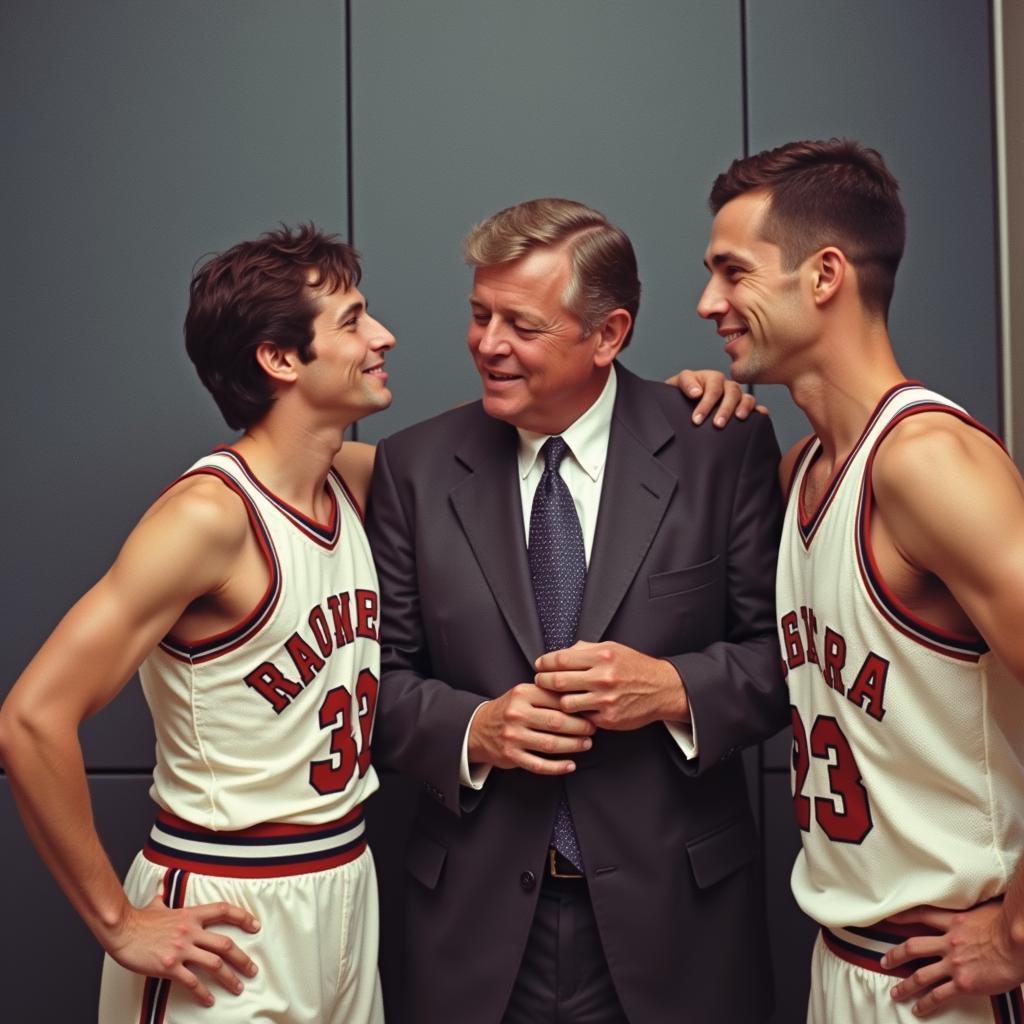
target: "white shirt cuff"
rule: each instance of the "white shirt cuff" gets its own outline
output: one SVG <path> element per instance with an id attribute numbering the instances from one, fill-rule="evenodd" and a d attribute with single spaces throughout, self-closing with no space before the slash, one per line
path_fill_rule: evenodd
<path id="1" fill-rule="evenodd" d="M 688 760 L 695 760 L 699 753 L 696 725 L 692 717 L 692 707 L 690 723 L 674 723 L 665 722 L 664 725 L 684 756 Z"/>
<path id="2" fill-rule="evenodd" d="M 460 764 L 460 784 L 474 790 L 482 789 L 490 773 L 492 766 L 488 764 L 480 764 L 470 765 L 468 759 L 468 740 L 473 721 L 480 709 L 486 701 L 483 701 L 474 711 L 467 726 L 462 745 Z"/>

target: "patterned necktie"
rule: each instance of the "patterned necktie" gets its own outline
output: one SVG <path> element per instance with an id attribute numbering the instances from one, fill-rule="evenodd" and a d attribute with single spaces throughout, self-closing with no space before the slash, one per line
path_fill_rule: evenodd
<path id="1" fill-rule="evenodd" d="M 545 651 L 559 650 L 571 646 L 575 642 L 587 570 L 583 536 L 572 496 L 557 469 L 568 449 L 563 437 L 555 436 L 548 439 L 541 450 L 546 464 L 534 496 L 531 514 L 528 556 L 536 605 L 543 633 Z M 583 862 L 563 785 L 552 834 L 552 846 L 579 870 Z"/>

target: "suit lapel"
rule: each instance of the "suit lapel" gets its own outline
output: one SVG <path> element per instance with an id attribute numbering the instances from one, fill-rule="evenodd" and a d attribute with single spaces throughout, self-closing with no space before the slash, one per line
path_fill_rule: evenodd
<path id="1" fill-rule="evenodd" d="M 589 565 L 578 634 L 581 640 L 599 641 L 622 601 L 653 541 L 679 480 L 656 459 L 656 453 L 676 436 L 671 424 L 635 376 L 617 364 L 617 392 L 609 443 L 608 456 L 593 547 Z"/>
<path id="2" fill-rule="evenodd" d="M 543 652 L 543 641 L 531 584 L 525 543 L 518 481 L 517 436 L 514 428 L 481 414 L 479 426 L 455 454 L 471 472 L 450 491 L 450 500 L 484 577 L 506 622 L 529 664 Z"/>

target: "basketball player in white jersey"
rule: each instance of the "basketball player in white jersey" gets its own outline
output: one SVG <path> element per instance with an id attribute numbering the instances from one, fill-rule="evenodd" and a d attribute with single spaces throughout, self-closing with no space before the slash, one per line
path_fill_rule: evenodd
<path id="1" fill-rule="evenodd" d="M 788 501 L 777 579 L 779 634 L 792 703 L 794 806 L 804 845 L 793 871 L 793 890 L 802 909 L 823 926 L 814 951 L 808 1020 L 816 1024 L 909 1020 L 932 1014 L 948 1024 L 1023 1020 L 1020 984 L 1024 976 L 1024 615 L 1024 483 L 998 440 L 951 402 L 904 378 L 891 348 L 886 317 L 904 241 L 904 217 L 896 182 L 877 153 L 851 141 L 794 143 L 735 162 L 715 181 L 710 200 L 715 216 L 705 260 L 711 276 L 697 311 L 716 323 L 737 381 L 786 384 L 815 431 L 784 457 L 780 473 Z"/>
<path id="2" fill-rule="evenodd" d="M 243 431 L 234 444 L 203 459 L 164 492 L 137 524 L 109 571 L 68 613 L 15 684 L 0 714 L 0 752 L 27 828 L 59 884 L 107 953 L 100 1002 L 100 1022 L 268 1021 L 369 1022 L 383 1020 L 377 969 L 377 895 L 373 864 L 363 832 L 362 801 L 378 787 L 369 751 L 379 669 L 377 581 L 359 512 L 368 486 L 366 453 L 342 440 L 347 426 L 391 402 L 383 363 L 395 339 L 366 309 L 357 257 L 350 247 L 309 227 L 272 232 L 208 260 L 193 278 L 186 327 L 187 350 L 230 426 Z M 96 835 L 77 733 L 80 723 L 111 700 L 138 668 L 154 721 L 158 748 L 152 793 L 158 808 L 157 823 L 122 887 Z"/>

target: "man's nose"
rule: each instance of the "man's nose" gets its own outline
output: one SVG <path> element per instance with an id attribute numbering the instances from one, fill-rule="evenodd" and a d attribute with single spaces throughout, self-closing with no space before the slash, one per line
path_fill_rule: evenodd
<path id="1" fill-rule="evenodd" d="M 481 328 L 480 340 L 477 349 L 484 355 L 488 356 L 505 354 L 509 351 L 507 336 L 507 329 L 496 318 L 492 318 L 486 325 Z"/>
<path id="2" fill-rule="evenodd" d="M 714 280 L 708 282 L 697 304 L 697 314 L 704 319 L 712 319 L 723 314 L 727 311 L 727 304 Z"/>

